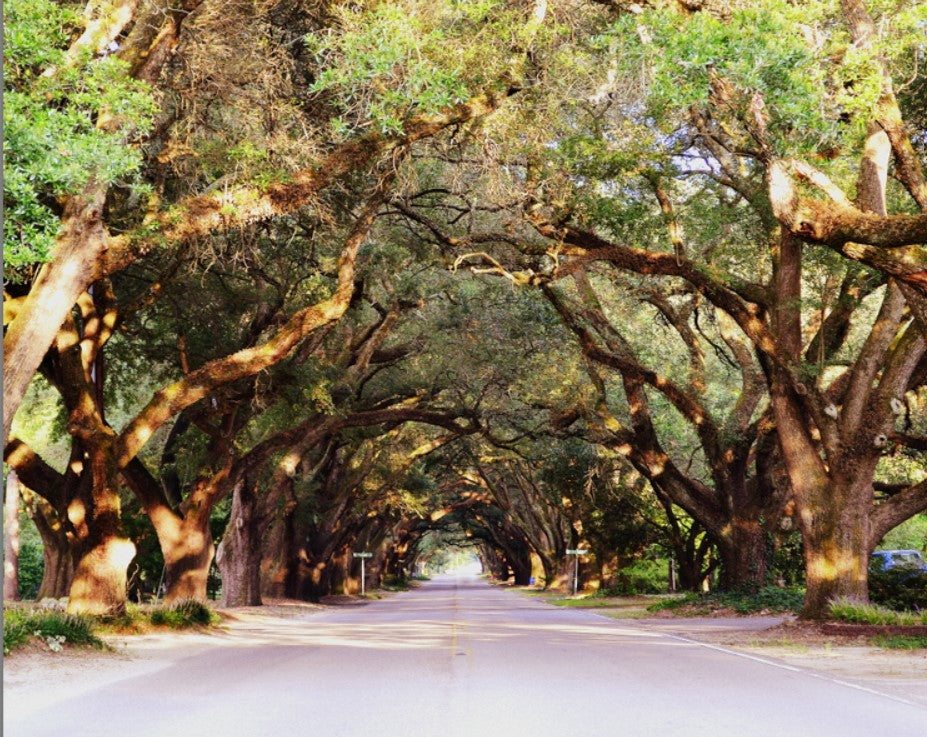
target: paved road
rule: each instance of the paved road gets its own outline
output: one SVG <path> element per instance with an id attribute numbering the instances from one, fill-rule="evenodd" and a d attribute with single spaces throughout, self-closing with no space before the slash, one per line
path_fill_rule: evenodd
<path id="1" fill-rule="evenodd" d="M 257 630 L 247 646 L 231 638 L 226 645 L 193 648 L 188 656 L 159 669 L 97 687 L 51 692 L 4 705 L 5 737 L 164 737 L 206 735 L 241 737 L 316 735 L 323 737 L 561 737 L 566 736 L 791 737 L 926 737 L 927 707 L 815 674 L 580 611 L 558 608 L 490 586 L 476 579 L 437 579 L 418 589 L 367 605 L 331 610 L 288 625 L 286 632 Z"/>

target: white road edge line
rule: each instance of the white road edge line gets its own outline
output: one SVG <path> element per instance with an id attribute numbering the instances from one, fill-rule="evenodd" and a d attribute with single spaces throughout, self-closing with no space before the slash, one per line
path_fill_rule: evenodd
<path id="1" fill-rule="evenodd" d="M 714 645 L 671 633 L 649 630 L 655 634 L 737 657 L 747 659 L 779 669 L 803 674 L 807 676 L 859 691 L 886 698 L 895 702 L 923 709 L 927 709 L 924 704 L 858 684 L 831 677 L 825 674 L 775 661 L 734 650 Z M 597 612 L 580 609 L 575 609 L 571 611 L 582 612 L 615 625 L 619 620 Z M 644 625 L 635 625 L 642 630 L 649 629 Z M 558 609 L 548 602 L 543 602 L 552 608 Z"/>
<path id="2" fill-rule="evenodd" d="M 819 672 L 794 666 L 742 652 L 706 643 L 679 635 L 668 633 L 660 633 L 670 638 L 726 654 L 758 662 L 778 669 L 801 673 L 807 676 L 859 691 L 886 698 L 896 702 L 925 709 L 925 705 L 892 694 L 855 683 L 835 678 Z"/>

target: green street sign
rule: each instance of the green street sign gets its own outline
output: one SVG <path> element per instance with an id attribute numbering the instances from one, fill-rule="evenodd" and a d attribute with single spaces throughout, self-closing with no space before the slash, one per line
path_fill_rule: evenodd
<path id="1" fill-rule="evenodd" d="M 566 554 L 580 555 L 584 555 L 590 552 L 586 549 L 566 549 Z"/>
<path id="2" fill-rule="evenodd" d="M 369 552 L 365 552 L 359 553 L 356 552 L 352 555 L 357 558 L 371 558 L 373 554 Z"/>

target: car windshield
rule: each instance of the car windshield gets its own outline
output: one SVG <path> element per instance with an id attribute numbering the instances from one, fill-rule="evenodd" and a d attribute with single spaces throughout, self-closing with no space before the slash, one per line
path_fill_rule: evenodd
<path id="1" fill-rule="evenodd" d="M 920 566 L 923 564 L 923 560 L 920 554 L 914 551 L 894 552 L 891 557 L 893 564 L 903 566 Z"/>

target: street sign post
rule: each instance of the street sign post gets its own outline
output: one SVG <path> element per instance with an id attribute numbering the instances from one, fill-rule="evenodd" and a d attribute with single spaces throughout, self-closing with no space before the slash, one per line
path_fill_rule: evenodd
<path id="1" fill-rule="evenodd" d="M 573 596 L 577 596 L 578 586 L 578 570 L 579 556 L 586 555 L 589 551 L 586 549 L 566 549 L 566 554 L 575 556 L 574 566 L 573 589 Z"/>
<path id="2" fill-rule="evenodd" d="M 366 559 L 372 557 L 372 553 L 368 552 L 353 553 L 353 557 L 361 559 L 361 595 L 364 596 L 365 594 L 365 563 Z"/>

